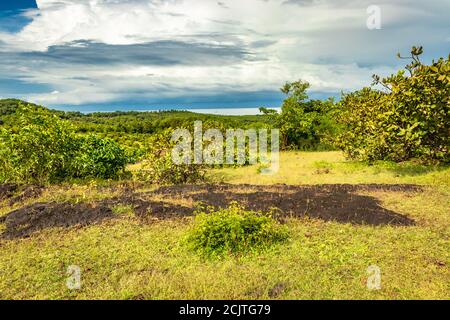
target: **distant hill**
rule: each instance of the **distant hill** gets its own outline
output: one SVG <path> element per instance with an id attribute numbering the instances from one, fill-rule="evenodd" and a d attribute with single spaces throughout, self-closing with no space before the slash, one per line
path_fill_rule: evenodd
<path id="1" fill-rule="evenodd" d="M 210 128 L 259 128 L 269 126 L 269 117 L 262 115 L 238 116 L 215 115 L 201 114 L 185 111 L 168 111 L 146 112 L 131 111 L 101 112 L 86 114 L 79 112 L 68 112 L 50 109 L 43 106 L 16 99 L 4 99 L 0 101 L 0 125 L 18 128 L 19 125 L 16 116 L 16 112 L 20 104 L 29 105 L 37 109 L 42 109 L 54 114 L 63 119 L 71 121 L 76 127 L 79 132 L 104 133 L 140 133 L 151 134 L 156 133 L 168 128 L 189 128 L 193 126 L 194 121 L 200 120 L 204 122 L 204 126 Z"/>
<path id="2" fill-rule="evenodd" d="M 0 99 L 0 116 L 9 115 L 14 114 L 18 108 L 19 104 L 28 104 L 38 108 L 45 108 L 41 106 L 40 106 L 17 99 Z"/>

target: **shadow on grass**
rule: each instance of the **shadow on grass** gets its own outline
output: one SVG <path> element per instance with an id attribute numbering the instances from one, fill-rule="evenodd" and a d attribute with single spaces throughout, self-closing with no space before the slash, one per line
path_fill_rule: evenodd
<path id="1" fill-rule="evenodd" d="M 418 176 L 436 172 L 437 173 L 444 171 L 445 171 L 449 168 L 445 166 L 432 166 L 434 167 L 415 165 L 406 165 L 404 166 L 400 166 L 392 168 L 388 168 L 387 170 L 392 172 L 400 176 Z"/>
<path id="2" fill-rule="evenodd" d="M 450 166 L 446 165 L 425 165 L 409 161 L 401 163 L 397 163 L 389 161 L 376 161 L 372 163 L 363 162 L 359 161 L 360 162 L 349 162 L 343 163 L 356 169 L 367 168 L 373 168 L 380 171 L 385 171 L 390 172 L 398 176 L 418 176 L 436 172 L 437 173 L 448 170 Z"/>

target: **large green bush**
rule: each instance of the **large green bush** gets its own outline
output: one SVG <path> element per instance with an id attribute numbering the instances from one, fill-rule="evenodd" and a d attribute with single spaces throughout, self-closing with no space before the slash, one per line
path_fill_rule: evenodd
<path id="1" fill-rule="evenodd" d="M 123 148 L 113 140 L 105 138 L 100 138 L 94 135 L 90 135 L 80 137 L 80 147 L 74 160 L 74 174 L 78 177 L 96 177 L 108 179 L 109 178 L 117 178 L 119 174 L 123 171 L 126 165 L 130 160 Z"/>
<path id="2" fill-rule="evenodd" d="M 375 83 L 383 86 L 386 90 L 378 90 L 371 88 L 365 88 L 359 91 L 344 95 L 342 100 L 339 104 L 340 111 L 338 121 L 343 130 L 336 140 L 337 145 L 351 158 L 366 160 L 383 160 L 402 161 L 415 158 L 428 162 L 449 162 L 450 134 L 450 64 L 449 59 L 441 58 L 430 65 L 424 65 L 419 58 L 422 53 L 422 48 L 413 48 L 411 55 L 412 62 L 396 74 L 383 79 L 374 75 Z"/>
<path id="3" fill-rule="evenodd" d="M 203 255 L 210 257 L 219 257 L 225 254 L 238 254 L 266 248 L 280 242 L 287 240 L 288 236 L 288 231 L 286 227 L 281 224 L 269 214 L 265 214 L 260 212 L 246 211 L 243 207 L 236 203 L 232 203 L 229 208 L 223 209 L 216 211 L 210 209 L 206 212 L 197 213 L 193 227 L 188 234 L 187 241 L 191 248 Z"/>
<path id="4" fill-rule="evenodd" d="M 104 178 L 112 178 L 117 176 L 119 172 L 124 170 L 125 166 L 128 162 L 123 149 L 113 141 L 100 139 L 92 136 L 84 137 L 76 134 L 72 125 L 47 111 L 29 106 L 22 106 L 17 110 L 20 125 L 17 130 L 9 129 L 0 129 L 0 181 L 31 183 L 49 183 L 75 178 L 97 177 Z"/>

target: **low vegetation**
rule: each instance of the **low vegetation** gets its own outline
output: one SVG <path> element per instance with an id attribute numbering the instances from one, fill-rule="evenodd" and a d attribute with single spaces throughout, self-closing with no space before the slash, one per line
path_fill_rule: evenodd
<path id="1" fill-rule="evenodd" d="M 259 175 L 260 169 L 259 165 L 234 168 L 213 169 L 208 172 L 209 178 L 219 181 L 225 181 L 235 184 L 246 184 L 269 185 L 276 184 L 299 185 L 330 184 L 406 184 L 429 185 L 444 187 L 450 187 L 450 167 L 444 164 L 428 165 L 415 161 L 405 161 L 401 163 L 390 161 L 375 161 L 371 162 L 354 160 L 349 160 L 346 155 L 339 151 L 321 152 L 308 152 L 290 151 L 280 153 L 280 169 L 276 175 Z"/>
<path id="2" fill-rule="evenodd" d="M 188 244 L 195 250 L 205 256 L 212 257 L 222 257 L 227 254 L 237 255 L 245 253 L 249 251 L 267 248 L 274 244 L 285 241 L 288 237 L 288 231 L 275 220 L 272 213 L 267 213 L 248 211 L 237 203 L 230 203 L 228 208 L 217 211 L 213 208 L 207 209 L 207 212 L 197 212 L 192 229 L 189 231 L 189 235 L 187 239 Z"/>

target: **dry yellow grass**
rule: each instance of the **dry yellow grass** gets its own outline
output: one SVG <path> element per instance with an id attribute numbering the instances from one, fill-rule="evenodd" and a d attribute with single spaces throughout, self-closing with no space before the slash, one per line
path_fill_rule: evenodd
<path id="1" fill-rule="evenodd" d="M 292 152 L 280 152 L 280 170 L 277 174 L 265 176 L 258 173 L 259 165 L 237 168 L 229 168 L 212 170 L 211 177 L 217 180 L 238 184 L 246 183 L 251 184 L 309 184 L 365 184 L 369 183 L 388 184 L 424 184 L 450 187 L 450 167 L 429 167 L 412 163 L 397 164 L 386 162 L 377 162 L 372 165 L 355 161 L 347 161 L 341 152 Z"/>

